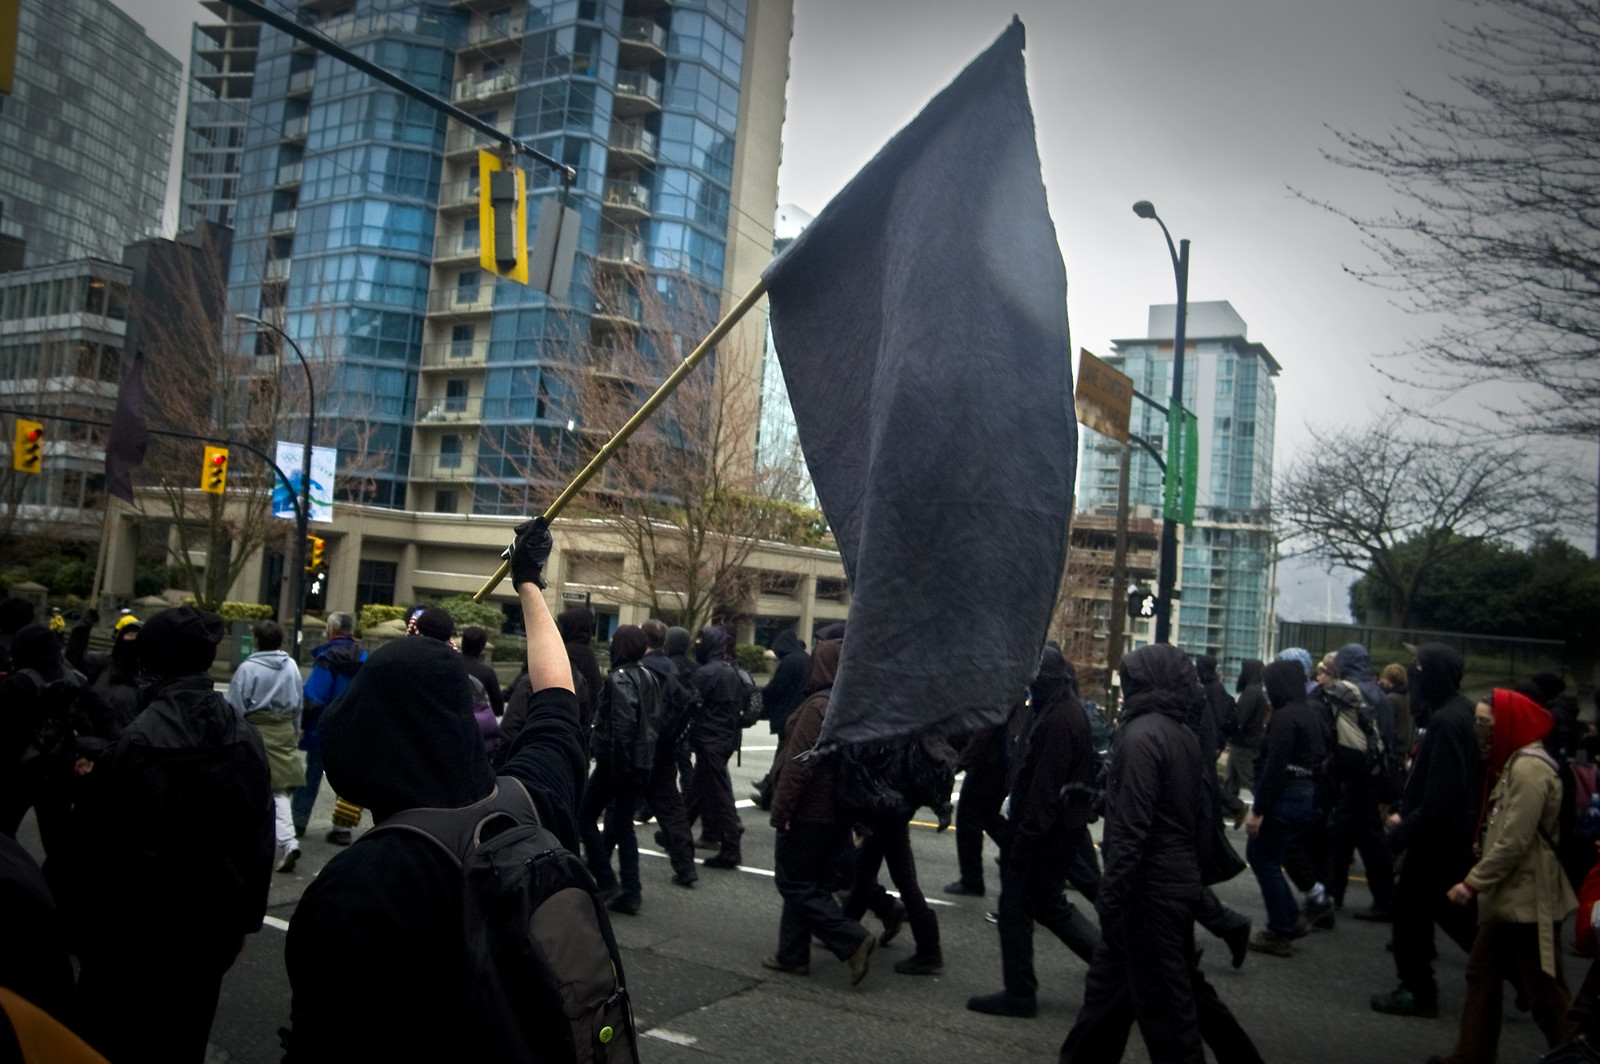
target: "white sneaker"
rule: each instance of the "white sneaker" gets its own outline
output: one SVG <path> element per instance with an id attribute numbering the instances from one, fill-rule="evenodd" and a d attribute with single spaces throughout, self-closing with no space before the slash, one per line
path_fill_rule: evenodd
<path id="1" fill-rule="evenodd" d="M 286 874 L 292 872 L 300 856 L 300 851 L 298 847 L 286 849 L 282 858 L 276 867 L 275 872 Z"/>

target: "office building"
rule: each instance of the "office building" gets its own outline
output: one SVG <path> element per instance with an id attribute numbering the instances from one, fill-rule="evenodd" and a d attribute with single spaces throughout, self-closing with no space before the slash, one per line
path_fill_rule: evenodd
<path id="1" fill-rule="evenodd" d="M 14 91 L 0 103 L 0 229 L 15 261 L 15 242 L 23 242 L 22 265 L 31 268 L 91 257 L 115 262 L 125 245 L 161 230 L 181 73 L 181 62 L 148 38 L 142 27 L 107 0 L 21 0 Z"/>
<path id="2" fill-rule="evenodd" d="M 1217 655 L 1223 674 L 1236 675 L 1243 659 L 1263 657 L 1270 643 L 1274 545 L 1269 517 L 1275 421 L 1275 378 L 1282 369 L 1265 345 L 1248 340 L 1246 323 L 1226 301 L 1188 304 L 1183 405 L 1197 416 L 1199 432 L 1199 476 L 1195 524 L 1183 530 L 1179 579 L 1181 599 L 1173 613 L 1176 642 L 1191 653 Z M 1146 337 L 1114 341 L 1108 363 L 1133 379 L 1135 390 L 1164 401 L 1171 391 L 1176 305 L 1151 306 Z M 1097 514 L 1116 513 L 1119 461 L 1116 444 L 1085 428 L 1078 488 L 1080 509 Z M 1163 474 L 1149 455 L 1136 447 L 1130 466 L 1130 500 L 1160 512 Z M 1165 416 L 1136 400 L 1130 430 L 1162 449 L 1166 429 Z"/>
<path id="3" fill-rule="evenodd" d="M 202 5 L 218 19 L 193 26 L 189 94 L 185 123 L 179 226 L 185 232 L 206 223 L 232 228 L 246 129 L 250 121 L 255 67 L 261 32 L 260 24 L 220 0 L 202 0 Z M 287 132 L 304 137 L 304 131 L 290 124 Z"/>
<path id="4" fill-rule="evenodd" d="M 781 494 L 790 501 L 814 508 L 819 505 L 806 466 L 786 385 L 769 327 L 766 332 L 762 360 L 761 395 L 757 445 L 758 461 L 768 469 L 777 471 Z M 773 257 L 781 253 L 814 218 L 811 214 L 792 204 L 779 206 L 774 225 Z"/>
<path id="5" fill-rule="evenodd" d="M 793 0 L 463 0 L 449 7 L 360 0 L 303 0 L 298 13 L 337 41 L 578 170 L 566 198 L 582 218 L 579 251 L 570 297 L 557 305 L 533 288 L 498 278 L 480 267 L 478 155 L 488 139 L 269 28 L 227 24 L 195 37 L 218 68 L 219 108 L 248 82 L 249 110 L 237 128 L 242 147 L 210 150 L 204 173 L 217 195 L 201 197 L 198 152 L 186 159 L 185 193 L 195 212 L 231 210 L 235 235 L 228 276 L 234 311 L 279 320 L 312 360 L 326 366 L 318 413 L 340 432 L 341 463 L 358 460 L 366 471 L 364 501 L 382 506 L 465 514 L 522 513 L 530 428 L 546 441 L 581 432 L 562 376 L 580 358 L 622 343 L 653 347 L 657 370 L 700 338 L 641 339 L 643 304 L 700 308 L 712 318 L 752 285 L 769 259 Z M 746 322 L 751 343 L 723 345 L 714 372 L 757 387 L 764 313 Z M 544 200 L 562 192 L 553 171 L 527 159 L 531 230 Z M 264 330 L 252 341 L 261 357 L 279 354 L 274 337 Z M 224 193 L 237 155 L 233 203 Z M 208 143 L 223 145 L 236 134 L 218 132 Z M 625 382 L 645 391 L 654 381 Z"/>

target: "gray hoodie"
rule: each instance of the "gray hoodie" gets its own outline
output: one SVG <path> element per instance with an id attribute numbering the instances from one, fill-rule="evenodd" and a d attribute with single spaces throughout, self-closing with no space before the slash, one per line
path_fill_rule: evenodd
<path id="1" fill-rule="evenodd" d="M 278 716 L 292 719 L 297 729 L 301 727 L 302 701 L 302 682 L 299 668 L 283 650 L 255 652 L 237 670 L 229 686 L 227 700 L 240 718 L 257 711 L 268 711 Z"/>

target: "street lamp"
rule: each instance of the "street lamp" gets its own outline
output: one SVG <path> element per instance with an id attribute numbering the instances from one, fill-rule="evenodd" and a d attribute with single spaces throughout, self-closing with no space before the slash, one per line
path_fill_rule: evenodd
<path id="1" fill-rule="evenodd" d="M 241 313 L 236 315 L 237 320 L 270 330 L 284 340 L 297 356 L 305 372 L 308 392 L 308 410 L 301 466 L 300 503 L 297 513 L 297 545 L 295 556 L 296 587 L 293 629 L 294 656 L 298 662 L 301 651 L 301 635 L 306 593 L 307 540 L 309 533 L 309 491 L 314 429 L 316 413 L 314 382 L 308 360 L 296 342 L 279 326 L 262 318 Z"/>
<path id="2" fill-rule="evenodd" d="M 1175 424 L 1180 432 L 1183 425 L 1183 391 L 1189 255 L 1190 241 L 1184 238 L 1175 246 L 1169 231 L 1150 202 L 1141 200 L 1133 204 L 1132 209 L 1139 218 L 1157 221 L 1166 240 L 1176 279 L 1177 293 L 1171 402 L 1167 433 L 1169 440 L 1168 455 L 1172 454 L 1170 439 Z M 1177 567 L 1177 521 L 1171 516 L 1164 513 L 1159 564 L 1155 643 L 1163 644 L 1171 643 L 1171 614 Z M 1169 460 L 1166 476 L 1176 477 L 1182 474 Z"/>

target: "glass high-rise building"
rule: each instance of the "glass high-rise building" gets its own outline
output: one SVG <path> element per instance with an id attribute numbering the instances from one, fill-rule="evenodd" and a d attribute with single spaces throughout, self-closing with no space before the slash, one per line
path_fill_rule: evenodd
<path id="1" fill-rule="evenodd" d="M 0 233 L 25 242 L 24 265 L 32 267 L 88 257 L 119 261 L 124 245 L 161 230 L 182 63 L 149 38 L 142 27 L 108 0 L 21 0 L 14 91 L 0 100 Z"/>
<path id="2" fill-rule="evenodd" d="M 531 287 L 498 278 L 480 268 L 478 157 L 486 139 L 266 26 L 197 32 L 197 48 L 239 70 L 225 85 L 236 89 L 249 65 L 249 106 L 238 126 L 239 149 L 212 148 L 204 180 L 227 181 L 230 151 L 238 157 L 229 288 L 234 310 L 281 321 L 322 370 L 318 414 L 339 437 L 341 463 L 361 463 L 364 501 L 395 507 L 463 513 L 522 512 L 520 450 L 529 428 L 554 441 L 572 420 L 559 374 L 580 347 L 640 334 L 642 287 L 670 306 L 690 300 L 714 312 L 751 286 L 770 256 L 792 0 L 464 0 L 451 4 L 391 0 L 303 0 L 298 14 L 353 50 L 577 169 L 569 200 L 583 222 L 571 293 L 559 306 Z M 555 173 L 523 158 L 528 173 L 530 234 L 542 200 L 559 192 Z M 759 343 L 751 353 L 721 351 L 717 371 L 760 381 Z M 222 183 L 204 199 L 199 171 L 184 185 L 197 213 L 229 207 Z M 278 353 L 270 333 L 254 340 L 259 355 Z M 241 44 L 222 57 L 211 45 L 220 39 Z"/>
<path id="3" fill-rule="evenodd" d="M 1272 610 L 1273 539 L 1269 517 L 1275 423 L 1275 378 L 1282 369 L 1265 345 L 1248 340 L 1246 323 L 1226 301 L 1190 303 L 1186 323 L 1184 404 L 1199 420 L 1199 475 L 1195 525 L 1182 530 L 1181 599 L 1174 614 L 1177 643 L 1192 653 L 1217 655 L 1223 674 L 1236 675 L 1243 659 L 1262 657 L 1267 650 Z M 1115 340 L 1107 363 L 1131 377 L 1137 390 L 1162 401 L 1171 393 L 1176 305 L 1152 305 L 1145 338 Z M 1084 428 L 1078 492 L 1080 509 L 1097 513 L 1116 513 L 1119 467 L 1117 445 Z M 1135 447 L 1130 467 L 1130 502 L 1161 512 L 1163 474 L 1149 455 Z M 1130 430 L 1161 449 L 1166 427 L 1165 416 L 1135 400 Z"/>

